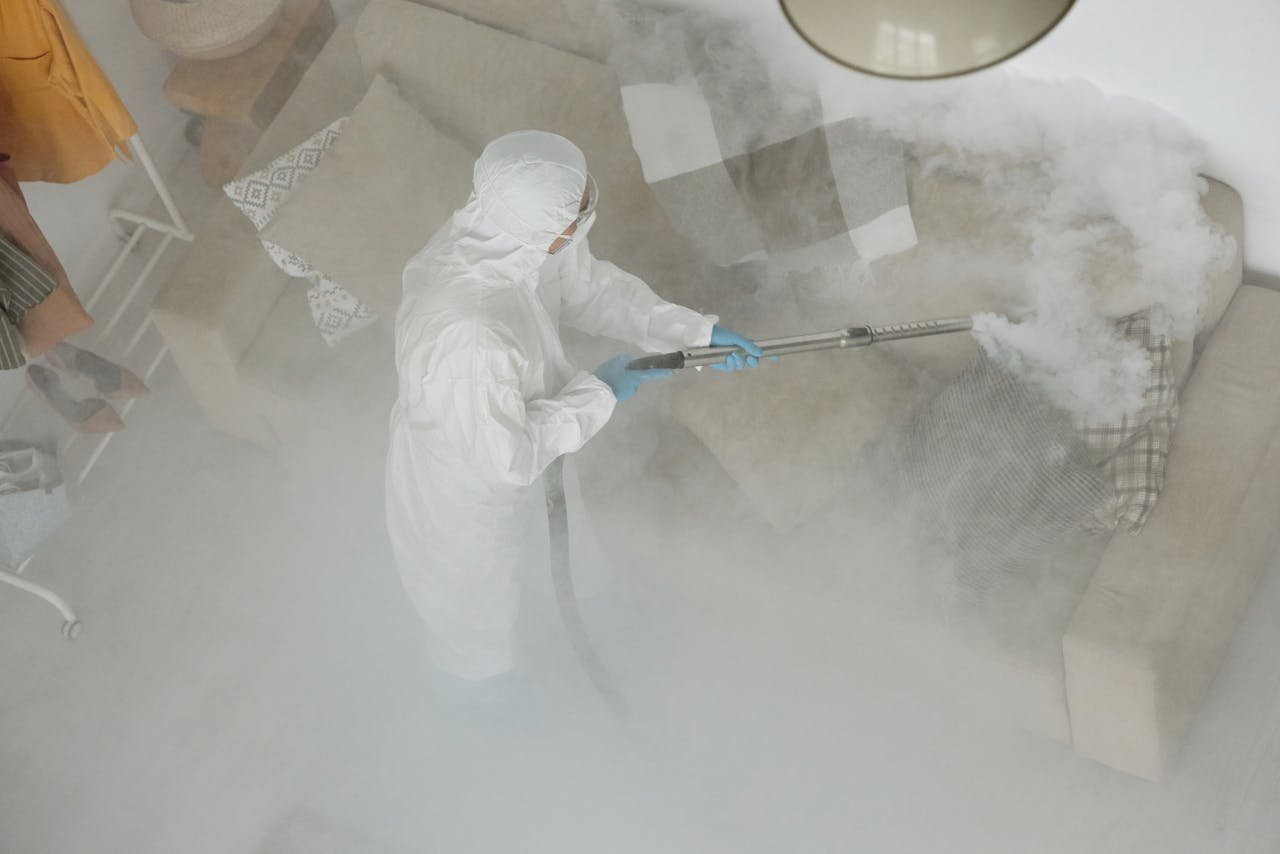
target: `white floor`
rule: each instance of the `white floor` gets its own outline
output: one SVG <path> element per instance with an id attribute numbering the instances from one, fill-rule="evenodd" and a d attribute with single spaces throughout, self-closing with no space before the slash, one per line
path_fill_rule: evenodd
<path id="1" fill-rule="evenodd" d="M 385 341 L 374 331 L 320 384 L 307 437 L 272 456 L 207 428 L 172 367 L 166 366 L 79 496 L 76 515 L 29 571 L 62 592 L 81 611 L 85 634 L 75 643 L 58 637 L 58 615 L 34 598 L 0 587 L 0 850 L 17 854 L 342 851 L 346 852 L 651 851 L 1272 852 L 1280 849 L 1280 664 L 1280 577 L 1268 573 L 1175 772 L 1160 786 L 1133 780 L 1077 758 L 1061 745 L 1006 730 L 929 700 L 907 673 L 892 675 L 893 652 L 833 642 L 797 597 L 788 599 L 787 567 L 716 559 L 726 531 L 753 526 L 745 508 L 712 475 L 690 470 L 678 488 L 706 501 L 701 519 L 685 504 L 674 517 L 658 506 L 672 485 L 623 482 L 634 495 L 636 537 L 663 546 L 666 561 L 617 559 L 614 581 L 584 604 L 587 621 L 635 715 L 625 727 L 609 715 L 575 666 L 541 582 L 531 583 L 532 706 L 506 722 L 468 725 L 441 711 L 420 658 L 417 620 L 398 588 L 381 527 L 382 432 L 390 382 Z M 596 456 L 631 447 L 626 471 L 648 454 L 642 403 L 601 443 Z"/>
<path id="2" fill-rule="evenodd" d="M 690 852 L 983 852 L 1258 854 L 1280 851 L 1280 569 L 1269 569 L 1175 770 L 1159 786 L 1138 781 L 1074 756 L 1068 748 L 968 713 L 868 639 L 803 568 L 743 546 L 760 527 L 726 480 L 675 431 L 662 427 L 661 451 L 680 465 L 653 465 L 656 398 L 639 397 L 582 459 L 587 491 L 614 493 L 606 531 L 628 535 L 602 543 L 613 576 L 588 586 L 584 618 L 632 713 L 624 724 L 609 713 L 575 663 L 543 579 L 531 579 L 525 631 L 529 674 L 517 714 L 492 722 L 463 721 L 436 693 L 421 656 L 419 626 L 395 576 L 381 524 L 385 412 L 393 389 L 387 339 L 374 330 L 355 341 L 313 394 L 309 432 L 280 453 L 267 454 L 207 427 L 169 361 L 77 496 L 75 517 L 41 553 L 28 574 L 62 592 L 80 612 L 85 632 L 74 642 L 59 637 L 57 613 L 34 598 L 0 585 L 0 850 L 4 854 L 251 854 L 423 852 Z M 192 204 L 208 198 L 187 175 L 178 188 Z"/>

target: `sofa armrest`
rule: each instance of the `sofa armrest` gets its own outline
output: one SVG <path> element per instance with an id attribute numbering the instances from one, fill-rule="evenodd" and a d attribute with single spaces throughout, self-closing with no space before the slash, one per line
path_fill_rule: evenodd
<path id="1" fill-rule="evenodd" d="M 1238 192 L 1227 184 L 1206 176 L 1207 190 L 1201 201 L 1205 214 L 1236 242 L 1235 251 L 1227 267 L 1209 279 L 1205 313 L 1196 337 L 1196 350 L 1201 352 L 1223 316 L 1235 293 L 1242 283 L 1245 232 L 1243 202 Z"/>
<path id="2" fill-rule="evenodd" d="M 239 374 L 240 360 L 258 335 L 264 322 L 290 280 L 261 248 L 251 223 L 225 198 L 220 198 L 184 258 L 152 304 L 151 314 L 197 402 L 214 425 L 232 434 L 263 445 L 274 444 L 273 434 L 246 398 Z"/>
<path id="3" fill-rule="evenodd" d="M 1112 767 L 1152 780 L 1159 779 L 1181 744 L 1227 650 L 1257 582 L 1280 542 L 1274 509 L 1280 505 L 1280 351 L 1273 332 L 1280 324 L 1280 293 L 1241 286 L 1186 386 L 1161 500 L 1141 535 L 1116 534 L 1104 553 L 1063 639 L 1066 689 L 1075 750 Z"/>
<path id="4" fill-rule="evenodd" d="M 250 221 L 221 193 L 182 262 L 153 302 L 152 315 L 191 391 L 211 422 L 219 429 L 264 446 L 277 444 L 283 407 L 277 403 L 283 389 L 266 387 L 257 342 L 269 317 L 280 313 L 281 297 L 291 280 L 267 256 Z M 240 171 L 241 176 L 256 171 L 338 117 L 349 113 L 366 89 L 355 44 L 353 20 L 339 25 L 266 131 Z M 288 304 L 304 325 L 310 322 L 305 303 L 294 300 Z M 313 329 L 307 338 L 320 341 Z"/>

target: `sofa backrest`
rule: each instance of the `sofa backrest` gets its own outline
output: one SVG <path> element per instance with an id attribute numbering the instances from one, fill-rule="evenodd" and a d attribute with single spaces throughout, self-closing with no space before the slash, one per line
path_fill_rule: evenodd
<path id="1" fill-rule="evenodd" d="M 616 77 L 606 65 L 545 44 L 480 24 L 456 14 L 405 0 L 372 0 L 357 21 L 356 42 L 367 81 L 382 72 L 431 120 L 477 150 L 492 139 L 511 131 L 535 127 L 568 136 L 584 150 L 593 173 L 603 185 L 644 181 L 628 135 Z"/>
<path id="2" fill-rule="evenodd" d="M 627 129 L 616 75 L 602 63 L 472 21 L 449 12 L 404 0 L 372 0 L 357 22 L 356 42 L 367 79 L 383 73 L 426 118 L 474 152 L 504 133 L 524 129 L 547 130 L 565 135 L 581 148 L 600 187 L 603 201 L 600 216 L 591 236 L 594 253 L 654 282 L 677 277 L 665 274 L 683 243 L 664 217 L 645 180 Z M 653 247 L 662 247 L 663 257 L 657 258 Z"/>
<path id="3" fill-rule="evenodd" d="M 1242 282 L 1244 239 L 1245 235 L 1243 202 L 1238 192 L 1230 186 L 1213 178 L 1207 178 L 1208 189 L 1201 202 L 1207 216 L 1236 241 L 1236 250 L 1229 266 L 1210 280 L 1205 314 L 1200 327 L 1196 342 L 1197 351 L 1203 349 L 1208 337 L 1218 325 Z"/>
<path id="4" fill-rule="evenodd" d="M 599 0 L 412 0 L 420 5 L 432 7 L 502 31 L 588 58 L 602 61 L 606 58 L 611 41 L 611 33 L 606 17 L 599 9 Z"/>

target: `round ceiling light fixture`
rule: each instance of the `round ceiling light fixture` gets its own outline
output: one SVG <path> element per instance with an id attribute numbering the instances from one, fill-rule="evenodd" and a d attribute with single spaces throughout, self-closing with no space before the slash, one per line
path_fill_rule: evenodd
<path id="1" fill-rule="evenodd" d="M 884 77 L 904 79 L 935 79 L 965 74 L 1000 63 L 1029 47 L 1054 28 L 1073 5 L 1075 0 L 780 0 L 784 13 L 802 38 L 830 59 L 855 70 Z"/>

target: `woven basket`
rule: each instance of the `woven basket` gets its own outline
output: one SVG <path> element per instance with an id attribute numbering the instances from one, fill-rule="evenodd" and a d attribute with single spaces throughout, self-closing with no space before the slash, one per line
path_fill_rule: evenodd
<path id="1" fill-rule="evenodd" d="M 235 55 L 255 45 L 269 33 L 281 14 L 284 0 L 131 0 L 131 8 L 135 21 L 144 34 L 165 48 L 182 57 L 194 59 L 215 59 Z"/>

